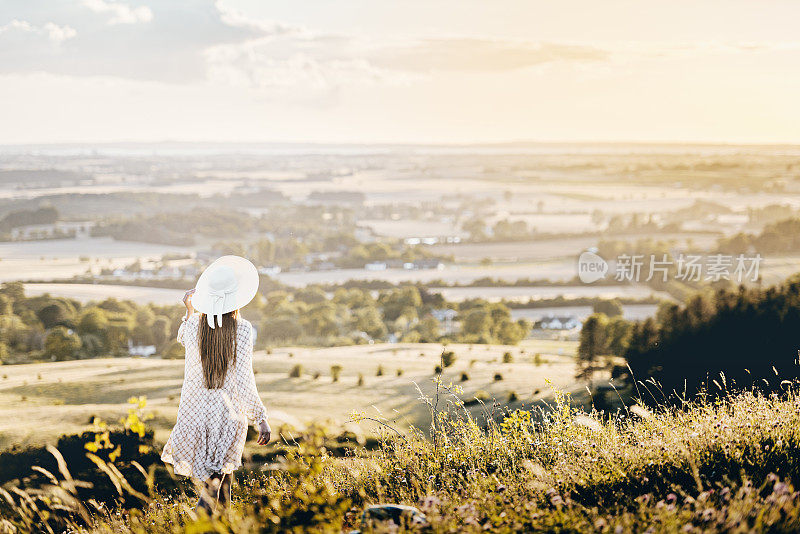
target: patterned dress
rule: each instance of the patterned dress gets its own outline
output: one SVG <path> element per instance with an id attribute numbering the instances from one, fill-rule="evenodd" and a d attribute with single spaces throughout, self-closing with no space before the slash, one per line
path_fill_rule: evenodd
<path id="1" fill-rule="evenodd" d="M 237 322 L 237 347 L 235 364 L 229 367 L 222 388 L 209 390 L 205 385 L 199 351 L 199 315 L 193 315 L 182 324 L 178 332 L 178 340 L 185 348 L 185 371 L 176 424 L 162 452 L 161 459 L 173 465 L 175 474 L 189 476 L 202 481 L 206 480 L 214 473 L 230 473 L 240 467 L 246 438 L 248 420 L 256 426 L 267 419 L 266 411 L 257 391 L 252 365 L 253 347 L 253 327 L 249 322 L 240 318 Z"/>

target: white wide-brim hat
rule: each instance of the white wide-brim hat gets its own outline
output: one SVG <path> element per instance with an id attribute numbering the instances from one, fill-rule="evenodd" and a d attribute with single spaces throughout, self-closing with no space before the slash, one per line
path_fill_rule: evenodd
<path id="1" fill-rule="evenodd" d="M 215 328 L 215 322 L 222 326 L 222 315 L 241 308 L 248 304 L 255 297 L 259 283 L 259 276 L 256 267 L 248 260 L 239 256 L 227 255 L 219 258 L 207 267 L 198 279 L 192 299 L 192 305 L 194 309 L 207 315 L 207 321 L 210 328 Z"/>

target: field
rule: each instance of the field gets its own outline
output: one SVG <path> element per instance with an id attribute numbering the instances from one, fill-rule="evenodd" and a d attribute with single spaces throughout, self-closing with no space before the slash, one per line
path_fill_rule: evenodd
<path id="1" fill-rule="evenodd" d="M 566 298 L 595 297 L 608 299 L 621 297 L 628 298 L 647 298 L 653 296 L 663 299 L 670 299 L 669 295 L 663 292 L 655 291 L 643 285 L 595 286 L 586 284 L 574 286 L 496 287 L 473 287 L 431 288 L 431 290 L 440 293 L 446 300 L 458 302 L 468 299 L 481 298 L 495 302 L 503 300 L 509 301 L 526 302 L 532 299 L 535 300 L 551 298 L 562 296 Z"/>
<path id="2" fill-rule="evenodd" d="M 23 280 L 48 280 L 83 275 L 90 268 L 110 268 L 123 267 L 139 259 L 159 257 L 168 253 L 185 253 L 191 250 L 184 247 L 179 247 L 120 241 L 116 241 L 110 238 L 85 238 L 81 239 L 58 239 L 22 242 L 8 242 L 0 243 L 0 281 Z"/>
<path id="3" fill-rule="evenodd" d="M 601 237 L 593 236 L 581 236 L 530 241 L 451 244 L 430 246 L 431 250 L 440 254 L 453 255 L 457 261 L 470 262 L 477 262 L 485 258 L 495 261 L 544 262 L 567 258 L 574 264 L 581 252 L 597 245 Z M 679 245 L 684 245 L 689 239 L 697 246 L 707 249 L 713 247 L 717 236 L 713 234 L 696 233 L 666 233 L 648 236 L 636 235 L 603 235 L 602 239 L 615 239 L 635 241 L 644 237 L 667 241 L 673 240 Z M 558 232 L 558 225 L 546 227 L 541 231 Z M 569 274 L 575 275 L 574 265 Z M 597 232 L 598 227 L 591 230 Z"/>
<path id="4" fill-rule="evenodd" d="M 514 320 L 521 319 L 526 319 L 534 321 L 550 315 L 561 316 L 566 316 L 570 315 L 574 316 L 581 322 L 594 312 L 592 306 L 556 306 L 552 307 L 532 308 L 511 309 L 511 316 Z M 627 304 L 623 306 L 623 317 L 628 320 L 637 320 L 642 321 L 655 315 L 658 309 L 658 305 L 652 304 Z"/>
<path id="5" fill-rule="evenodd" d="M 131 300 L 143 303 L 151 303 L 159 305 L 173 305 L 180 302 L 185 292 L 181 290 L 140 286 L 131 286 L 111 284 L 34 283 L 29 283 L 25 285 L 25 294 L 32 297 L 47 294 L 52 296 L 63 297 L 77 300 L 83 303 L 94 301 L 101 301 L 111 297 L 121 300 Z"/>
<path id="6" fill-rule="evenodd" d="M 442 346 L 433 344 L 399 344 L 338 347 L 326 349 L 280 348 L 270 353 L 258 352 L 253 356 L 257 383 L 275 429 L 284 422 L 301 429 L 313 421 L 328 420 L 340 427 L 356 411 L 395 420 L 400 428 L 426 427 L 424 407 L 417 401 L 418 394 L 415 383 L 429 393 Z M 183 373 L 183 360 L 116 358 L 17 365 L 0 367 L 0 450 L 14 444 L 27 444 L 53 441 L 59 434 L 83 431 L 93 415 L 114 422 L 126 413 L 128 397 L 146 395 L 155 418 L 152 423 L 158 440 L 165 441 L 175 420 Z M 465 388 L 465 398 L 470 398 L 479 390 L 485 391 L 505 406 L 511 391 L 520 398 L 512 406 L 548 397 L 551 393 L 545 379 L 562 388 L 580 388 L 574 382 L 574 355 L 577 343 L 569 341 L 529 340 L 516 347 L 451 345 L 447 349 L 456 352 L 457 361 L 443 373 L 443 380 L 458 382 Z M 343 366 L 339 382 L 332 382 L 330 367 L 335 364 Z M 296 365 L 302 365 L 305 373 L 301 378 L 288 378 L 289 371 Z M 514 363 L 501 363 L 505 351 L 513 353 Z M 537 352 L 542 356 L 540 366 L 532 363 Z M 468 373 L 469 381 L 459 382 L 462 371 Z M 359 373 L 364 375 L 364 385 L 357 385 Z M 503 381 L 494 381 L 495 372 L 503 375 Z M 379 365 L 383 367 L 384 376 L 376 376 Z M 315 371 L 322 375 L 314 380 Z"/>

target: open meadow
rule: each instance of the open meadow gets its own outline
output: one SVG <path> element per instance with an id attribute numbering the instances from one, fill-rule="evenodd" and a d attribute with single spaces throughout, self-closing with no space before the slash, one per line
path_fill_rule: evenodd
<path id="1" fill-rule="evenodd" d="M 257 384 L 275 429 L 286 423 L 300 430 L 312 422 L 327 422 L 340 429 L 354 412 L 393 421 L 397 428 L 407 432 L 409 424 L 422 429 L 430 424 L 425 407 L 418 400 L 417 384 L 428 395 L 433 389 L 434 369 L 439 363 L 442 346 L 438 344 L 377 344 L 357 346 L 326 348 L 283 348 L 255 353 L 254 362 Z M 156 358 L 101 358 L 87 360 L 2 366 L 0 370 L 0 450 L 15 444 L 40 444 L 54 441 L 59 435 L 84 431 L 95 416 L 114 423 L 126 414 L 128 398 L 145 395 L 157 441 L 164 442 L 175 421 L 183 375 L 183 360 L 164 360 Z M 507 406 L 516 407 L 549 397 L 552 392 L 547 381 L 560 388 L 576 389 L 574 377 L 576 342 L 555 340 L 528 340 L 515 347 L 495 345 L 451 345 L 446 348 L 456 354 L 455 363 L 443 371 L 442 380 L 463 386 L 466 401 L 480 391 L 486 392 L 485 407 L 477 404 L 471 408 L 478 416 L 484 409 L 499 414 Z M 341 366 L 341 374 L 337 382 L 332 381 L 331 367 L 335 365 Z M 292 378 L 288 374 L 296 366 L 302 366 L 301 376 Z M 503 354 L 511 353 L 512 362 L 503 364 Z M 366 422 L 361 430 L 375 431 L 374 425 Z M 462 381 L 462 373 L 468 374 L 468 380 Z M 512 391 L 517 399 L 508 401 Z M 499 372 L 503 380 L 494 380 Z"/>

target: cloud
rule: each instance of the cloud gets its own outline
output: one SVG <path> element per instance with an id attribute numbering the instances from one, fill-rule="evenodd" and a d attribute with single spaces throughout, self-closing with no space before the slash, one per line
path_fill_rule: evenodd
<path id="1" fill-rule="evenodd" d="M 304 31 L 302 27 L 274 21 L 270 21 L 249 17 L 239 10 L 227 6 L 220 0 L 216 0 L 214 5 L 219 14 L 220 20 L 228 26 L 242 28 L 252 30 L 259 33 L 276 34 L 298 33 Z"/>
<path id="2" fill-rule="evenodd" d="M 281 32 L 239 43 L 209 47 L 205 53 L 209 79 L 214 82 L 280 92 L 300 91 L 304 97 L 335 91 L 343 87 L 406 84 L 412 77 L 408 74 L 375 64 L 363 52 L 365 46 L 360 46 L 355 39 L 334 35 L 318 35 L 301 28 L 296 28 L 292 31 Z"/>
<path id="3" fill-rule="evenodd" d="M 153 17 L 153 12 L 148 6 L 141 6 L 133 8 L 126 4 L 115 2 L 108 2 L 104 0 L 83 0 L 82 4 L 93 12 L 103 14 L 108 14 L 112 16 L 107 21 L 108 25 L 127 24 L 146 23 L 152 21 Z"/>
<path id="4" fill-rule="evenodd" d="M 0 73 L 44 72 L 73 76 L 103 76 L 178 84 L 204 83 L 248 88 L 265 95 L 335 93 L 345 87 L 396 86 L 456 73 L 485 74 L 511 73 L 548 64 L 570 65 L 597 65 L 604 69 L 635 61 L 659 61 L 707 55 L 755 53 L 764 50 L 796 50 L 796 44 L 746 43 L 742 44 L 625 42 L 611 43 L 533 42 L 459 36 L 416 39 L 396 39 L 316 32 L 300 25 L 251 17 L 220 0 L 149 0 L 148 6 L 138 3 L 146 0 L 74 0 L 59 2 L 24 0 L 3 0 L 2 12 L 14 14 L 14 20 L 0 27 Z"/>
<path id="5" fill-rule="evenodd" d="M 241 42 L 210 47 L 205 52 L 210 78 L 216 81 L 265 89 L 295 86 L 307 89 L 336 89 L 343 86 L 386 85 L 404 85 L 436 72 L 466 71 L 474 72 L 509 71 L 552 62 L 584 62 L 606 60 L 608 55 L 607 51 L 587 46 L 546 43 L 526 43 L 458 38 L 414 41 L 399 44 L 358 38 L 345 35 L 317 34 L 303 28 L 279 29 L 272 25 L 270 35 Z"/>
<path id="6" fill-rule="evenodd" d="M 458 38 L 449 39 L 430 39 L 409 45 L 381 49 L 373 59 L 378 64 L 388 66 L 395 69 L 426 72 L 437 71 L 505 71 L 519 69 L 552 62 L 583 62 L 602 61 L 608 59 L 609 55 L 608 51 L 592 46 L 550 43 L 532 43 L 482 39 Z"/>
<path id="7" fill-rule="evenodd" d="M 33 42 L 30 34 L 23 43 L 20 36 L 25 28 L 11 28 L 0 35 L 0 73 L 44 72 L 75 76 L 114 76 L 128 79 L 174 83 L 190 83 L 206 81 L 207 69 L 204 53 L 207 48 L 222 44 L 242 43 L 284 29 L 247 24 L 230 13 L 223 12 L 214 0 L 176 0 L 152 2 L 150 7 L 106 0 L 76 0 L 52 3 L 28 0 L 2 0 L 1 17 L 5 13 L 13 14 L 17 21 L 26 21 L 32 28 L 47 29 L 46 23 L 51 22 L 65 30 L 60 36 L 68 39 L 60 49 L 44 47 Z M 50 29 L 55 38 L 60 37 L 55 28 Z"/>
<path id="8" fill-rule="evenodd" d="M 60 26 L 52 22 L 48 22 L 41 26 L 36 26 L 27 21 L 14 19 L 9 23 L 0 27 L 0 34 L 3 38 L 8 39 L 32 37 L 37 39 L 43 37 L 52 43 L 59 44 L 74 37 L 77 33 L 75 29 L 69 26 Z"/>

